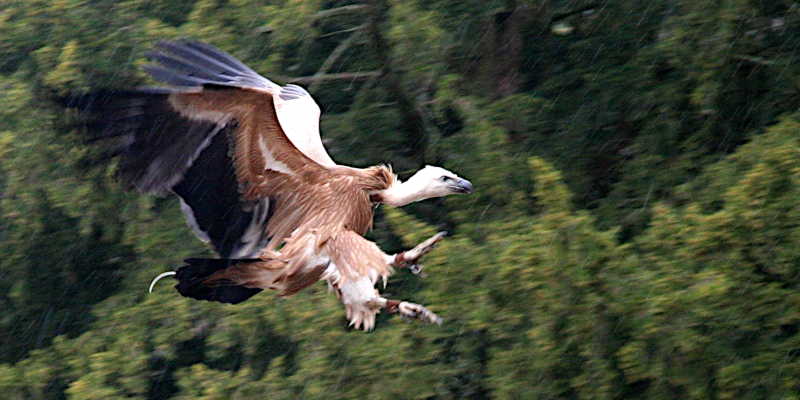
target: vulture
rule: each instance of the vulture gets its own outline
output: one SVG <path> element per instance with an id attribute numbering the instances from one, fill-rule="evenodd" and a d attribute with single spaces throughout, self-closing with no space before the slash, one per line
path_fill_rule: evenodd
<path id="1" fill-rule="evenodd" d="M 107 156 L 116 158 L 118 175 L 130 188 L 146 193 L 177 196 L 189 226 L 200 239 L 210 244 L 219 257 L 214 259 L 190 258 L 178 269 L 157 276 L 150 285 L 150 291 L 157 280 L 170 275 L 177 280 L 176 291 L 188 298 L 237 304 L 267 288 L 289 297 L 319 280 L 326 281 L 344 305 L 350 325 L 367 331 L 374 328 L 376 314 L 383 310 L 432 323 L 441 323 L 441 318 L 420 304 L 384 298 L 375 288 L 377 281 L 385 282 L 396 267 L 419 271 L 418 260 L 444 237 L 441 232 L 410 250 L 389 255 L 363 236 L 371 228 L 375 206 L 382 204 L 397 207 L 425 199 L 473 191 L 472 183 L 441 167 L 426 166 L 402 183 L 387 165 L 357 168 L 336 164 L 325 150 L 319 134 L 320 107 L 304 88 L 291 84 L 281 86 L 260 75 L 234 57 L 210 45 L 193 40 L 161 41 L 146 55 L 153 63 L 143 67 L 153 78 L 169 87 L 122 90 L 100 90 L 71 99 L 68 106 L 78 109 L 90 141 L 106 142 Z"/>

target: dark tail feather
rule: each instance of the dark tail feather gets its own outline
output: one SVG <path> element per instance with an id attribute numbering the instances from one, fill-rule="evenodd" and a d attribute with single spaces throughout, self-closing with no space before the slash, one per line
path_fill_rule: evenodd
<path id="1" fill-rule="evenodd" d="M 258 262 L 263 262 L 259 259 L 207 259 L 193 258 L 184 260 L 186 264 L 177 270 L 176 278 L 179 282 L 175 287 L 183 296 L 201 300 L 214 301 L 225 303 L 236 304 L 246 300 L 263 290 L 256 288 L 248 288 L 233 284 L 227 285 L 218 281 L 211 286 L 203 283 L 209 276 L 216 272 L 238 264 Z"/>

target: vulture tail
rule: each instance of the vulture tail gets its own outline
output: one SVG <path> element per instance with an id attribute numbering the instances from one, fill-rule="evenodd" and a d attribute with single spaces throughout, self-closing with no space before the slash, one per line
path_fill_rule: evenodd
<path id="1" fill-rule="evenodd" d="M 186 264 L 177 270 L 175 277 L 179 282 L 175 287 L 183 296 L 201 300 L 214 301 L 225 303 L 236 304 L 246 300 L 263 290 L 258 288 L 249 288 L 223 278 L 215 278 L 211 276 L 218 272 L 222 272 L 218 276 L 224 277 L 226 269 L 244 264 L 264 262 L 260 259 L 212 259 L 192 258 L 184 260 Z"/>

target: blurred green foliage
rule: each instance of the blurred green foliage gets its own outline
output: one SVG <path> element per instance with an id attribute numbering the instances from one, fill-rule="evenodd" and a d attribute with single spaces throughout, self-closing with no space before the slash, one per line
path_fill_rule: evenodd
<path id="1" fill-rule="evenodd" d="M 0 391 L 5 399 L 294 399 L 299 398 L 792 399 L 800 393 L 800 182 L 800 8 L 792 0 L 752 1 L 413 0 L 315 1 L 13 0 L 0 4 Z M 388 251 L 398 250 L 443 227 L 454 232 L 426 259 L 426 280 L 398 273 L 387 288 L 393 297 L 421 301 L 446 319 L 440 328 L 381 316 L 375 332 L 348 331 L 339 302 L 320 284 L 286 300 L 262 294 L 236 307 L 192 301 L 163 286 L 146 295 L 149 279 L 188 257 L 211 254 L 186 228 L 175 201 L 127 194 L 114 181 L 112 167 L 86 165 L 93 153 L 67 123 L 69 113 L 52 102 L 53 96 L 96 88 L 151 84 L 140 70 L 144 51 L 160 38 L 193 37 L 221 46 L 270 78 L 309 85 L 325 113 L 321 124 L 327 147 L 339 162 L 360 167 L 389 161 L 403 178 L 426 163 L 442 165 L 475 182 L 476 194 L 419 203 L 401 210 L 382 208 L 372 236 Z"/>

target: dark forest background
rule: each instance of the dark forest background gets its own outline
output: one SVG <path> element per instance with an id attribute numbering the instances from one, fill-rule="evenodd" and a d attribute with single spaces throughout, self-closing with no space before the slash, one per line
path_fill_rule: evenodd
<path id="1" fill-rule="evenodd" d="M 351 399 L 355 398 L 642 399 L 794 399 L 800 390 L 800 5 L 790 0 L 661 1 L 473 0 L 256 1 L 252 0 L 4 0 L 0 6 L 0 395 L 5 399 Z M 321 284 L 285 300 L 265 293 L 235 307 L 188 300 L 164 283 L 148 296 L 147 285 L 156 274 L 177 266 L 184 257 L 212 255 L 185 225 L 176 200 L 127 193 L 114 179 L 114 167 L 87 164 L 93 153 L 69 124 L 70 114 L 50 99 L 95 88 L 152 85 L 141 70 L 145 52 L 158 40 L 190 36 L 219 46 L 279 83 L 296 82 L 311 90 L 323 109 L 322 130 L 326 146 L 338 162 L 361 167 L 389 161 L 402 178 L 426 164 L 442 165 L 473 181 L 478 193 L 420 203 L 400 210 L 381 208 L 372 237 L 387 251 L 402 249 L 442 228 L 453 232 L 427 259 L 425 280 L 400 272 L 391 279 L 387 292 L 425 304 L 446 319 L 441 328 L 382 316 L 372 334 L 348 330 L 341 304 Z"/>

